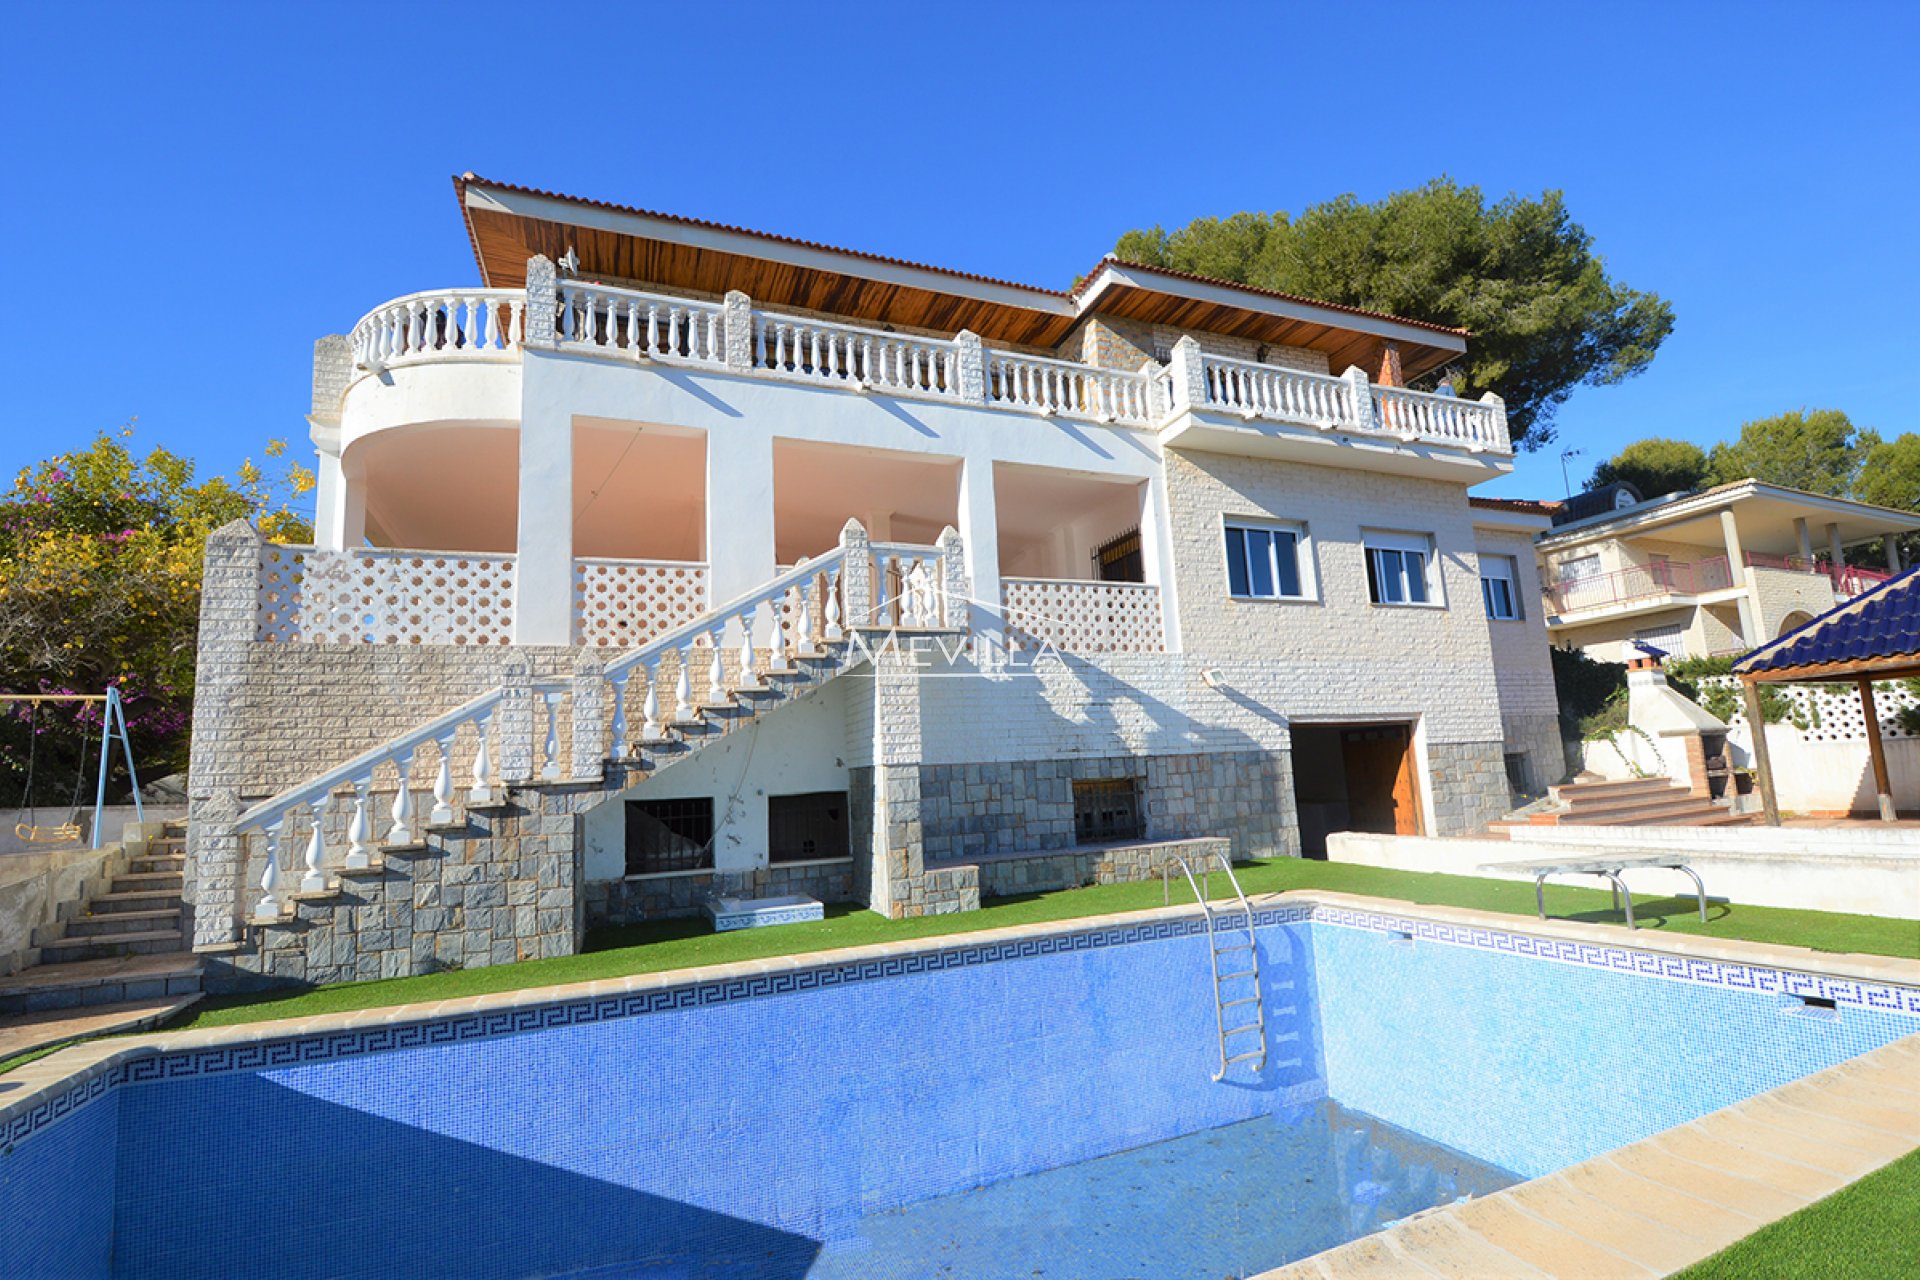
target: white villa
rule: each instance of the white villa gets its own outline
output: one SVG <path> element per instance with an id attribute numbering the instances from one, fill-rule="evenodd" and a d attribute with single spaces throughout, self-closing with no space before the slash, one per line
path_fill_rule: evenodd
<path id="1" fill-rule="evenodd" d="M 854 900 L 895 916 L 970 908 L 989 895 L 1158 874 L 1171 854 L 1311 855 L 1333 829 L 1449 834 L 1477 829 L 1564 772 L 1533 544 L 1547 516 L 1468 495 L 1513 466 L 1502 403 L 1409 391 L 1403 383 L 1460 357 L 1470 335 L 1430 324 L 1104 259 L 1071 291 L 1050 290 L 465 176 L 454 184 L 482 284 L 399 296 L 316 346 L 311 421 L 320 474 L 315 547 L 266 545 L 244 525 L 217 534 L 207 553 L 185 890 L 196 949 L 231 962 L 227 981 L 337 981 L 569 953 L 587 924 L 691 913 L 713 898 Z"/>
<path id="2" fill-rule="evenodd" d="M 1512 505 L 1550 515 L 1554 527 L 1536 542 L 1540 574 L 1546 585 L 1546 628 L 1554 646 L 1582 650 L 1595 659 L 1622 663 L 1638 656 L 1636 640 L 1677 658 L 1742 654 L 1813 619 L 1901 570 L 1894 535 L 1920 531 L 1916 514 L 1749 480 L 1642 502 L 1628 484 L 1609 486 L 1560 503 Z M 1885 539 L 1887 572 L 1849 566 L 1843 557 L 1846 547 Z"/>

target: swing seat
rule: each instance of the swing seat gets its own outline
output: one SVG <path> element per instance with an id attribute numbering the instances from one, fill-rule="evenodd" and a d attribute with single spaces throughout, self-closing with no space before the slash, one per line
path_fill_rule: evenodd
<path id="1" fill-rule="evenodd" d="M 24 823 L 15 824 L 15 836 L 24 842 L 31 844 L 70 842 L 79 840 L 82 834 L 81 827 L 76 823 L 71 822 L 55 826 L 41 826 Z"/>

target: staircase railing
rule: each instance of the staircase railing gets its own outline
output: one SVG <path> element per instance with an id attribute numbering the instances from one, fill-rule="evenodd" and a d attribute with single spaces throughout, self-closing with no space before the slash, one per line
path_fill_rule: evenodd
<path id="1" fill-rule="evenodd" d="M 871 542 L 858 522 L 848 521 L 839 546 L 604 664 L 582 657 L 569 678 L 535 680 L 530 662 L 515 654 L 503 685 L 245 810 L 232 824 L 235 835 L 261 834 L 266 844 L 256 917 L 279 917 L 286 908 L 282 852 L 290 836 L 305 835 L 304 867 L 297 892 L 325 892 L 331 870 L 368 869 L 379 848 L 417 846 L 428 829 L 464 823 L 460 810 L 504 803 L 506 786 L 548 781 L 598 782 L 606 761 L 631 759 L 637 742 L 663 742 L 673 727 L 696 721 L 701 706 L 726 705 L 739 693 L 761 690 L 765 673 L 790 671 L 793 656 L 842 639 L 852 628 L 965 626 L 967 592 L 959 536 L 949 528 L 935 547 Z M 341 791 L 350 791 L 345 859 L 333 867 L 328 818 Z M 413 790 L 414 763 L 425 753 L 436 762 L 431 809 L 421 825 Z M 630 684 L 644 671 L 639 739 L 629 729 Z M 376 841 L 375 789 L 382 782 L 392 787 L 383 833 Z M 676 657 L 671 707 L 666 704 L 662 668 L 669 656 Z M 465 762 L 472 782 L 462 795 L 453 782 Z"/>

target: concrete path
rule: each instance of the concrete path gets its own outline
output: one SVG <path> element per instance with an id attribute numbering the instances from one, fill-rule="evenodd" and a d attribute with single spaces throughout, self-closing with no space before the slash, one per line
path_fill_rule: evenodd
<path id="1" fill-rule="evenodd" d="M 145 1029 L 158 1025 L 197 1001 L 200 995 L 191 995 L 105 1005 L 50 1010 L 42 1012 L 10 1016 L 0 1020 L 0 1061 L 44 1047 L 107 1034 Z"/>

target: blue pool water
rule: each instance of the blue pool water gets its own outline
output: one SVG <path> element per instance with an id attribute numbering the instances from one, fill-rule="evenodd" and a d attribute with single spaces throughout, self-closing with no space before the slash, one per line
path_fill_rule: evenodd
<path id="1" fill-rule="evenodd" d="M 8 1116 L 0 1163 L 0 1276 L 526 1276 L 801 1277 L 986 1275 L 1215 1277 L 1274 1266 L 1331 1244 L 1328 1222 L 1367 1229 L 1409 1200 L 1390 1178 L 1350 1176 L 1376 1155 L 1337 1157 L 1341 1133 L 1359 1128 L 1406 1169 L 1460 1160 L 1468 1181 L 1539 1175 L 1920 1030 L 1920 993 L 1409 923 L 1319 908 L 1262 914 L 1263 1001 L 1273 1041 L 1266 1070 L 1211 1080 L 1217 1061 L 1205 939 L 1189 920 L 1082 928 L 1013 943 L 952 942 L 924 953 L 415 1025 L 145 1058 L 32 1112 Z M 1117 1253 L 1070 1269 L 1079 1245 L 1052 1250 L 1058 1230 L 1104 1215 L 1131 1226 Z M 1214 1206 L 1232 1255 L 1209 1252 L 1194 1200 Z M 1835 1009 L 1810 1017 L 1794 991 L 1832 997 Z M 1377 1195 L 1371 1218 L 1347 1204 L 1363 1182 Z"/>

